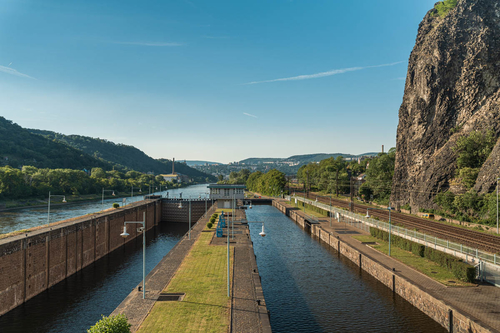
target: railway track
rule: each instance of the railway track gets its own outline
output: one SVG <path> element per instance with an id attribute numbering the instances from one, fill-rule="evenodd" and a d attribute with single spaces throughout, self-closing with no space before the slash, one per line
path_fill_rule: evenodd
<path id="1" fill-rule="evenodd" d="M 500 237 L 458 227 L 422 218 L 407 215 L 393 211 L 391 211 L 391 222 L 395 224 L 402 225 L 410 229 L 415 229 L 443 239 L 460 243 L 464 245 L 486 251 L 492 253 L 500 253 Z M 389 216 L 388 210 L 380 210 L 370 209 L 370 215 L 388 222 Z M 349 202 L 332 197 L 331 201 L 333 206 L 349 209 Z M 368 208 L 374 208 L 369 206 L 352 203 L 354 212 L 364 214 L 366 213 Z M 313 195 L 309 195 L 309 199 L 313 200 L 317 198 L 318 202 L 329 205 L 330 203 L 330 197 L 326 197 Z M 296 195 L 305 197 L 304 192 L 296 192 Z"/>

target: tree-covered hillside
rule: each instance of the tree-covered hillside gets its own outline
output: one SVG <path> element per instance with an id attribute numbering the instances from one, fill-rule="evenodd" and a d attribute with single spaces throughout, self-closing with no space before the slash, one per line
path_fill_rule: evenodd
<path id="1" fill-rule="evenodd" d="M 31 133 L 39 135 L 52 140 L 60 142 L 82 151 L 90 155 L 103 161 L 107 161 L 120 168 L 145 172 L 152 172 L 155 174 L 160 174 L 171 173 L 172 169 L 172 161 L 163 159 L 159 160 L 154 159 L 135 147 L 122 144 L 116 144 L 108 140 L 77 135 L 66 135 L 44 130 L 30 129 Z M 198 181 L 205 181 L 208 176 L 210 181 L 215 181 L 215 177 L 206 174 L 181 163 L 175 162 L 175 171 L 186 175 Z"/>
<path id="2" fill-rule="evenodd" d="M 9 165 L 16 168 L 26 165 L 34 166 L 38 168 L 63 168 L 76 169 L 80 170 L 85 169 L 89 170 L 94 167 L 100 167 L 109 170 L 113 167 L 109 163 L 96 159 L 86 153 L 59 142 L 48 139 L 32 133 L 9 120 L 0 116 L 0 166 Z"/>

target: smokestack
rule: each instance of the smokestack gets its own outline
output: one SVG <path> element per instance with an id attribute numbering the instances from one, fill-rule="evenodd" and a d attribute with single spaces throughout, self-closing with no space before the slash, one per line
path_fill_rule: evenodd
<path id="1" fill-rule="evenodd" d="M 175 158 L 173 158 L 172 165 L 172 174 L 175 174 Z"/>
<path id="2" fill-rule="evenodd" d="M 384 153 L 384 145 L 382 145 L 382 153 Z"/>

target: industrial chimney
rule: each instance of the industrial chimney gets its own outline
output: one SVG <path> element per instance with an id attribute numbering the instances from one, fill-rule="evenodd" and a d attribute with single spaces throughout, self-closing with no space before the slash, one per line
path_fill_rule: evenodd
<path id="1" fill-rule="evenodd" d="M 382 145 L 382 153 L 384 153 L 384 145 Z"/>
<path id="2" fill-rule="evenodd" d="M 175 174 L 175 158 L 173 158 L 172 163 L 172 174 Z"/>

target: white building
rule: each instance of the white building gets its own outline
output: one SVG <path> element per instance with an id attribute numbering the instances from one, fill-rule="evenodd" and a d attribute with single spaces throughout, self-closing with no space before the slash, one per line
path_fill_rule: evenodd
<path id="1" fill-rule="evenodd" d="M 162 176 L 166 182 L 172 182 L 174 179 L 177 182 L 181 181 L 180 180 L 180 176 L 177 174 L 163 174 L 159 175 Z"/>
<path id="2" fill-rule="evenodd" d="M 218 200 L 218 208 L 232 208 L 231 202 L 233 199 L 240 200 L 244 199 L 244 192 L 247 186 L 243 185 L 221 184 L 211 184 L 207 187 L 210 189 L 210 199 Z"/>

